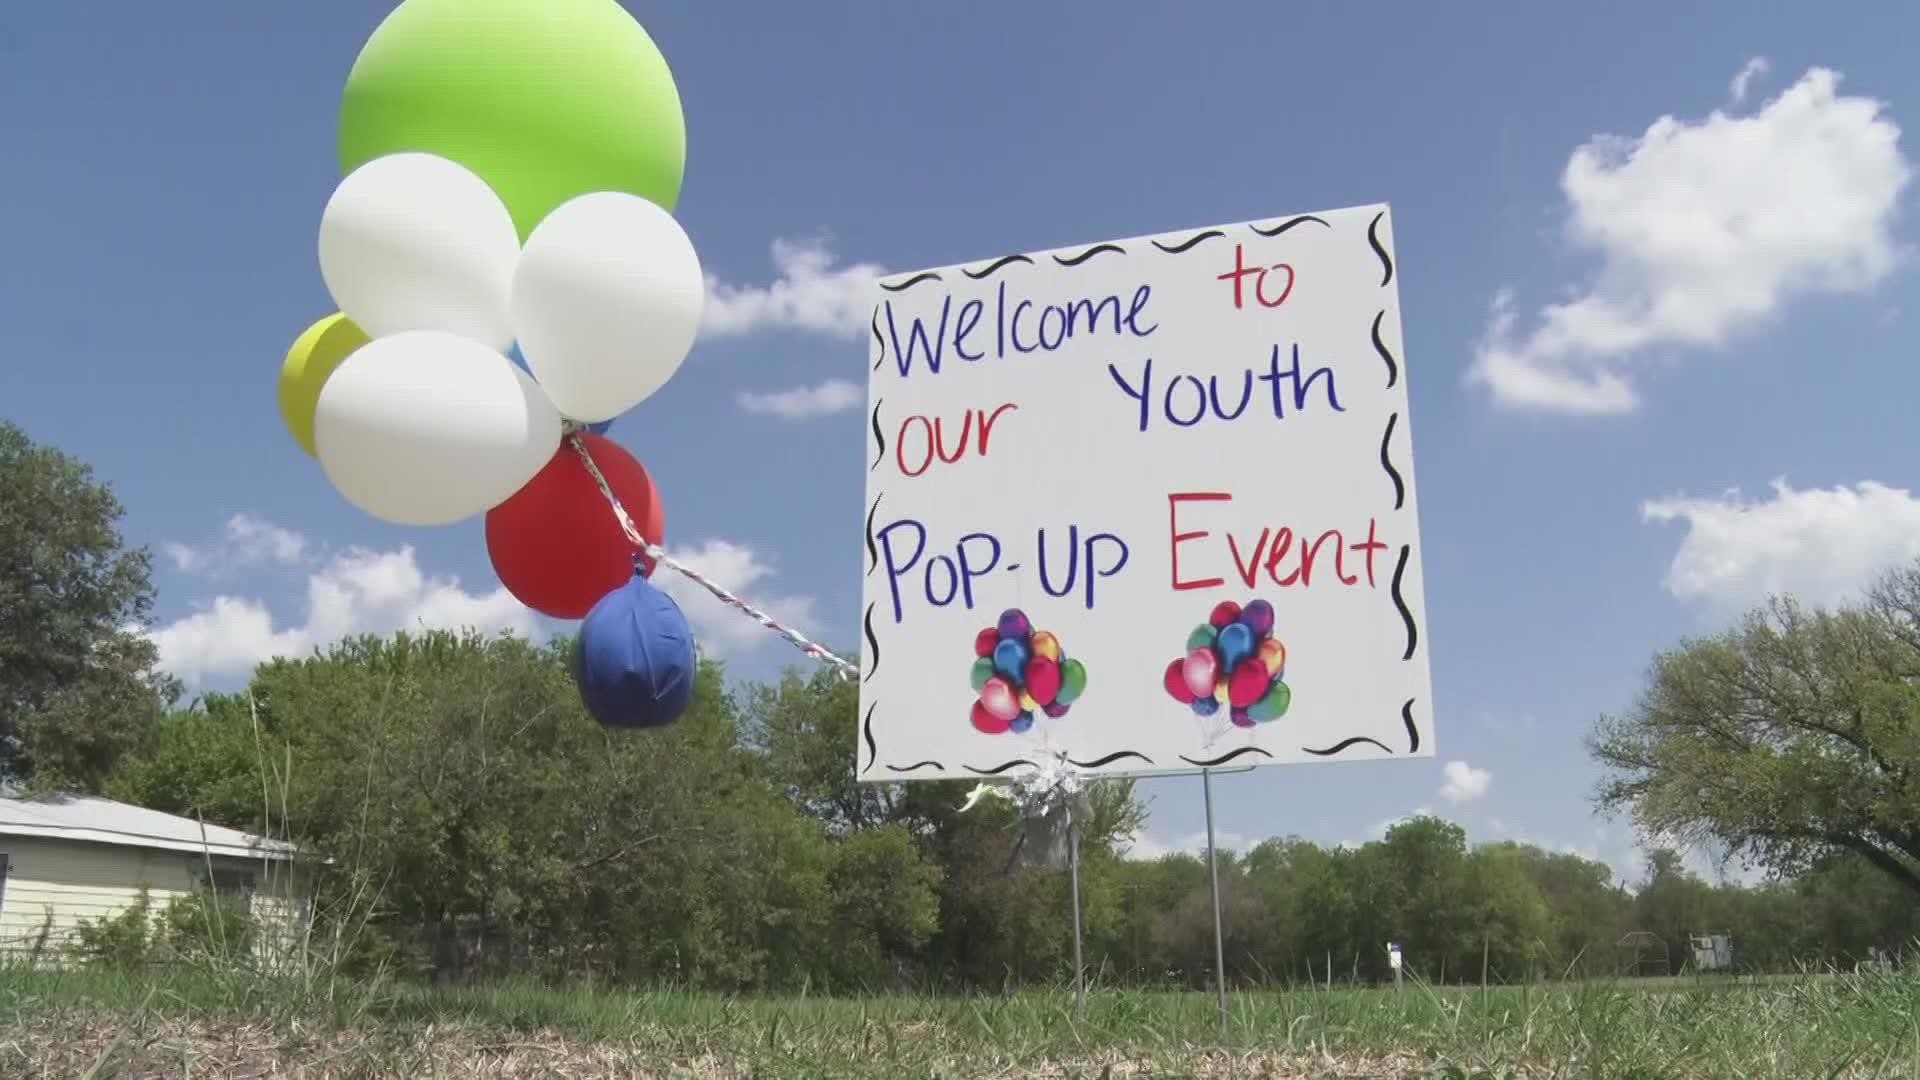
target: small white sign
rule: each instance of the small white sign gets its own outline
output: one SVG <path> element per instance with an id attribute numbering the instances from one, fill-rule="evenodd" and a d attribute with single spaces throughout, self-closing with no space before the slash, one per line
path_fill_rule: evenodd
<path id="1" fill-rule="evenodd" d="M 1401 969 L 1403 963 L 1401 950 L 1399 946 L 1395 944 L 1389 944 L 1387 947 L 1389 964 L 1391 969 L 1396 970 Z"/>
<path id="2" fill-rule="evenodd" d="M 1145 237 L 891 276 L 879 283 L 871 320 L 859 776 L 869 782 L 1009 775 L 1060 752 L 1088 773 L 1145 774 L 1221 766 L 1433 755 L 1433 715 L 1415 479 L 1390 212 L 1383 204 Z"/>

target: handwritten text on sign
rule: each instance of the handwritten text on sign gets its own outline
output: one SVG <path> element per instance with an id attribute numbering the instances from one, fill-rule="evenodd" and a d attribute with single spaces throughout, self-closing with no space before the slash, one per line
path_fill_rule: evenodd
<path id="1" fill-rule="evenodd" d="M 1376 206 L 1093 245 L 894 276 L 881 282 L 872 314 L 860 777 L 871 780 L 1001 775 L 1054 750 L 1095 771 L 1147 773 L 1216 765 L 1432 754 L 1431 707 L 1416 507 L 1390 215 Z"/>

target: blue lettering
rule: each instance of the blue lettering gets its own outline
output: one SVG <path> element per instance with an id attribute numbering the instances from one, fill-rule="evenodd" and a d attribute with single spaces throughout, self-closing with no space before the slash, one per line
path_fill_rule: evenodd
<path id="1" fill-rule="evenodd" d="M 1068 561 L 1065 580 L 1056 588 L 1048 572 L 1046 529 L 1037 530 L 1037 546 L 1042 590 L 1052 597 L 1063 598 L 1071 594 L 1077 584 L 1081 586 L 1084 606 L 1091 611 L 1096 605 L 1096 581 L 1117 575 L 1128 563 L 1130 551 L 1128 545 L 1118 537 L 1109 533 L 1090 533 L 1082 540 L 1077 525 L 1070 525 L 1067 534 Z M 1104 549 L 1109 551 L 1108 562 L 1103 563 L 1100 553 Z M 1085 571 L 1084 579 L 1080 576 L 1083 566 Z"/>
<path id="2" fill-rule="evenodd" d="M 914 519 L 900 519 L 890 523 L 879 531 L 876 538 L 882 552 L 881 563 L 886 568 L 894 621 L 897 625 L 903 618 L 903 606 L 899 582 L 901 577 L 918 563 L 926 548 L 927 530 L 923 524 Z M 897 529 L 907 529 L 913 531 L 913 550 L 904 563 L 897 563 L 891 535 Z"/>
<path id="3" fill-rule="evenodd" d="M 939 374 L 943 349 L 947 339 L 947 331 L 952 299 L 950 295 L 943 300 L 938 331 L 930 338 L 923 320 L 917 316 L 913 318 L 906 347 L 901 346 L 891 300 L 885 302 L 889 333 L 892 339 L 895 360 L 900 376 L 905 377 L 911 373 L 915 345 L 925 353 L 927 366 L 931 374 Z"/>
<path id="4" fill-rule="evenodd" d="M 968 353 L 966 346 L 966 338 L 976 327 L 984 313 L 984 302 L 976 299 L 967 302 L 962 307 L 953 338 L 953 342 L 956 352 L 964 361 L 975 362 L 984 358 L 985 352 Z"/>
<path id="5" fill-rule="evenodd" d="M 1335 412 L 1347 411 L 1338 399 L 1335 373 L 1325 365 L 1306 372 L 1303 368 L 1298 344 L 1290 347 L 1288 367 L 1281 367 L 1282 346 L 1273 345 L 1265 371 L 1248 367 L 1239 374 L 1240 392 L 1237 402 L 1232 400 L 1232 376 L 1208 375 L 1204 382 L 1196 375 L 1180 373 L 1155 384 L 1152 358 L 1143 359 L 1140 380 L 1130 382 L 1117 364 L 1108 364 L 1108 374 L 1117 388 L 1129 399 L 1137 431 L 1147 432 L 1156 411 L 1163 420 L 1181 428 L 1193 427 L 1210 417 L 1218 421 L 1233 421 L 1246 414 L 1253 398 L 1255 380 L 1266 384 L 1273 420 L 1284 420 L 1290 413 L 1305 412 L 1310 404 L 1321 399 Z M 1223 379 L 1228 389 L 1222 390 Z"/>

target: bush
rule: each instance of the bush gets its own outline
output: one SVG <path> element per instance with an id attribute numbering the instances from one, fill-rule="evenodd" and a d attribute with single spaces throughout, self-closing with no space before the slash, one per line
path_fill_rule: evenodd
<path id="1" fill-rule="evenodd" d="M 82 919 L 75 928 L 73 950 L 87 965 L 118 970 L 134 970 L 151 962 L 154 942 L 151 912 L 151 898 L 144 888 L 134 903 L 118 914 L 97 919 Z"/>
<path id="2" fill-rule="evenodd" d="M 181 961 L 236 965 L 244 962 L 251 954 L 258 927 L 243 903 L 235 899 L 205 895 L 180 896 L 171 901 L 157 923 L 153 917 L 151 896 L 143 889 L 135 902 L 117 915 L 82 920 L 75 929 L 73 951 L 89 966 L 119 970 L 134 970 L 150 964 Z"/>

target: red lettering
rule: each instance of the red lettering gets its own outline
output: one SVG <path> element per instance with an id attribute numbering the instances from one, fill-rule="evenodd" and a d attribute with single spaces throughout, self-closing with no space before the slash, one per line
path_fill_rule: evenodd
<path id="1" fill-rule="evenodd" d="M 1289 263 L 1278 263 L 1265 267 L 1245 265 L 1243 245 L 1235 245 L 1235 264 L 1232 270 L 1217 276 L 1216 280 L 1231 281 L 1234 295 L 1233 303 L 1236 310 L 1244 309 L 1244 281 L 1251 274 L 1254 278 L 1254 289 L 1256 302 L 1266 308 L 1277 308 L 1287 301 L 1295 284 L 1296 275 Z M 1274 271 L 1286 271 L 1286 285 L 1277 298 L 1269 299 L 1265 287 L 1268 274 Z"/>
<path id="2" fill-rule="evenodd" d="M 934 452 L 934 435 L 931 422 L 923 416 L 913 415 L 903 420 L 897 432 L 895 445 L 896 461 L 901 472 L 908 477 L 916 477 L 925 473 L 931 465 Z M 908 429 L 917 422 L 924 432 L 925 452 L 917 469 L 909 465 L 906 450 Z"/>
<path id="3" fill-rule="evenodd" d="M 1269 577 L 1280 587 L 1290 587 L 1299 580 L 1300 574 L 1297 570 L 1283 578 L 1278 575 L 1276 571 L 1292 546 L 1294 535 L 1290 528 L 1282 527 L 1275 538 L 1266 567 Z"/>
<path id="4" fill-rule="evenodd" d="M 1232 281 L 1234 296 L 1234 306 L 1237 310 L 1243 308 L 1243 280 L 1247 275 L 1263 273 L 1259 267 L 1248 268 L 1244 262 L 1244 250 L 1242 245 L 1235 244 L 1235 266 L 1233 270 L 1217 276 L 1217 280 Z"/>
<path id="5" fill-rule="evenodd" d="M 994 424 L 1005 414 L 1019 408 L 1011 402 L 1002 404 L 990 411 L 969 408 L 963 415 L 960 430 L 951 445 L 947 442 L 944 418 L 930 418 L 917 414 L 904 418 L 897 429 L 894 450 L 899 471 L 910 478 L 927 473 L 936 459 L 943 464 L 957 464 L 972 450 L 976 456 L 985 456 L 989 450 L 989 442 Z M 917 425 L 925 448 L 921 453 L 908 454 L 908 435 Z"/>
<path id="6" fill-rule="evenodd" d="M 1370 518 L 1368 523 L 1367 538 L 1364 542 L 1357 542 L 1351 545 L 1352 550 L 1365 553 L 1366 576 L 1369 587 L 1375 587 L 1375 558 L 1376 554 L 1387 550 L 1387 545 L 1377 540 L 1377 520 Z"/>
<path id="7" fill-rule="evenodd" d="M 1265 308 L 1276 308 L 1283 304 L 1290 295 L 1295 282 L 1295 272 L 1289 264 L 1277 263 L 1260 273 L 1255 282 L 1256 300 Z M 1268 301 L 1264 288 L 1268 271 L 1285 270 L 1287 279 L 1285 287 L 1278 298 Z"/>
<path id="8" fill-rule="evenodd" d="M 979 432 L 978 453 L 984 457 L 988 452 L 988 441 L 994 424 L 1003 414 L 1019 409 L 1016 404 L 1009 402 L 1000 405 L 990 413 L 982 416 Z"/>
<path id="9" fill-rule="evenodd" d="M 1191 531 L 1183 533 L 1179 531 L 1178 508 L 1182 502 L 1209 502 L 1230 501 L 1232 496 L 1226 493 L 1214 492 L 1198 493 L 1172 493 L 1168 495 L 1169 506 L 1171 585 L 1173 591 L 1186 591 L 1211 588 L 1225 584 L 1225 579 L 1218 577 L 1192 581 L 1183 581 L 1180 574 L 1179 557 L 1179 548 L 1182 543 L 1210 536 L 1210 532 L 1206 530 Z"/>
<path id="10" fill-rule="evenodd" d="M 1260 566 L 1261 556 L 1267 544 L 1270 530 L 1263 528 L 1253 550 L 1251 559 L 1242 561 L 1236 538 L 1230 533 L 1226 534 L 1231 554 L 1242 580 L 1249 589 L 1253 588 Z"/>
<path id="11" fill-rule="evenodd" d="M 1284 526 L 1264 526 L 1247 546 L 1233 532 L 1223 530 L 1225 545 L 1239 579 L 1250 589 L 1255 588 L 1262 573 L 1278 588 L 1311 587 L 1316 566 L 1325 567 L 1320 559 L 1332 558 L 1332 573 L 1342 586 L 1353 587 L 1362 583 L 1358 566 L 1350 572 L 1346 560 L 1349 553 L 1364 557 L 1366 586 L 1377 587 L 1377 557 L 1391 548 L 1378 537 L 1378 519 L 1368 518 L 1365 540 L 1350 541 L 1341 529 L 1327 529 L 1315 535 Z M 1227 584 L 1224 576 L 1184 579 L 1180 559 L 1180 545 L 1213 536 L 1211 529 L 1182 530 L 1179 514 L 1183 502 L 1231 502 L 1232 495 L 1218 492 L 1189 492 L 1169 494 L 1171 586 L 1175 591 L 1206 589 Z"/>
<path id="12" fill-rule="evenodd" d="M 964 415 L 962 428 L 950 455 L 945 444 L 942 418 L 936 418 L 933 422 L 934 437 L 937 456 L 942 462 L 948 464 L 956 464 L 964 455 L 972 432 L 975 410 L 968 410 Z"/>

